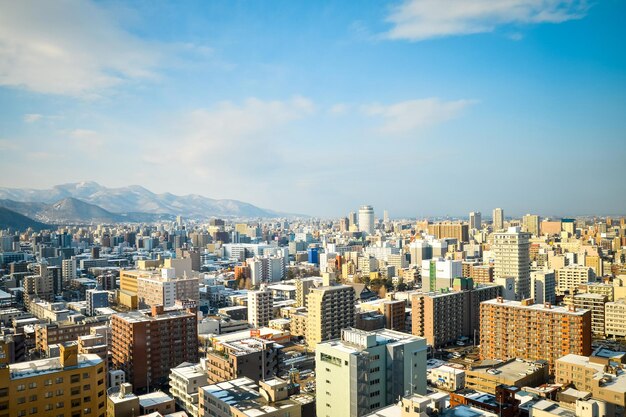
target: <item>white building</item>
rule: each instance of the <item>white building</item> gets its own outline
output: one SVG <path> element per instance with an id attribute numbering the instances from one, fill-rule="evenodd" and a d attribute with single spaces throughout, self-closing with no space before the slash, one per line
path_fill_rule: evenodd
<path id="1" fill-rule="evenodd" d="M 445 365 L 430 369 L 429 368 L 427 378 L 430 383 L 438 388 L 452 392 L 465 387 L 465 372 L 464 370 Z"/>
<path id="2" fill-rule="evenodd" d="M 247 295 L 248 305 L 248 321 L 253 327 L 257 328 L 267 326 L 272 317 L 272 308 L 273 306 L 272 293 L 264 289 L 263 290 L 249 291 Z"/>
<path id="3" fill-rule="evenodd" d="M 208 384 L 208 377 L 205 368 L 200 364 L 183 363 L 175 368 L 171 369 L 169 378 L 170 382 L 170 393 L 175 400 L 176 404 L 186 412 L 193 416 L 198 416 L 198 411 L 199 393 L 198 389 Z"/>
<path id="4" fill-rule="evenodd" d="M 373 207 L 368 205 L 364 205 L 359 208 L 358 217 L 359 231 L 363 232 L 367 234 L 374 234 L 374 211 Z"/>
<path id="5" fill-rule="evenodd" d="M 530 259 L 529 255 L 530 241 L 530 234 L 521 232 L 519 227 L 511 227 L 505 232 L 499 232 L 493 233 L 493 241 L 492 250 L 495 256 L 494 274 L 494 278 L 511 277 L 515 278 L 515 292 L 516 300 L 521 300 L 530 296 Z"/>
<path id="6" fill-rule="evenodd" d="M 553 270 L 547 270 L 545 271 L 535 271 L 531 273 L 531 281 L 530 288 L 531 292 L 530 297 L 533 298 L 535 303 L 548 303 L 555 304 L 556 300 L 556 294 L 555 290 L 556 286 L 555 274 Z"/>
<path id="7" fill-rule="evenodd" d="M 443 288 L 448 288 L 452 287 L 454 278 L 462 277 L 462 261 L 458 261 L 440 258 L 438 259 L 423 260 L 421 266 L 422 287 L 423 291 L 436 291 Z"/>
<path id="8" fill-rule="evenodd" d="M 316 411 L 318 416 L 360 416 L 396 402 L 401 396 L 426 393 L 426 339 L 399 332 L 388 330 L 379 330 L 370 332 L 353 329 L 343 329 L 341 339 L 316 344 Z"/>

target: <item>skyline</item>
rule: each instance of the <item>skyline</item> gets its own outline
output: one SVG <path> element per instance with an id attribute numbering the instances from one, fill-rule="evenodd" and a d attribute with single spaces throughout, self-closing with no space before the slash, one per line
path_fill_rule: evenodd
<path id="1" fill-rule="evenodd" d="M 471 9 L 456 6 L 451 14 L 437 2 L 415 0 L 401 2 L 345 4 L 330 2 L 303 4 L 275 3 L 137 3 L 132 6 L 119 2 L 0 3 L 0 133 L 1 187 L 43 189 L 58 184 L 93 180 L 110 188 L 138 184 L 156 193 L 197 194 L 216 199 L 231 198 L 274 210 L 324 217 L 344 215 L 364 204 L 372 204 L 380 217 L 386 208 L 394 218 L 424 215 L 463 215 L 476 209 L 488 217 L 494 207 L 503 207 L 506 216 L 533 213 L 549 215 L 621 214 L 626 204 L 626 138 L 626 54 L 620 39 L 626 38 L 626 5 L 615 0 L 600 3 L 516 0 L 497 4 L 478 0 Z"/>

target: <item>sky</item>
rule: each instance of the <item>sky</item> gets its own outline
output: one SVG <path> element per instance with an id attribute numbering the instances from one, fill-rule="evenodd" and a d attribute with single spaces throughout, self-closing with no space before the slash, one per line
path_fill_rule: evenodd
<path id="1" fill-rule="evenodd" d="M 506 215 L 517 216 L 530 212 L 547 215 L 626 214 L 626 1 L 529 0 L 267 1 L 22 1 L 0 0 L 0 187 L 45 188 L 68 182 L 95 181 L 110 188 L 139 184 L 153 191 L 236 199 L 275 210 L 321 216 L 342 216 L 364 204 L 371 204 L 380 216 L 385 208 L 392 217 L 460 215 L 502 207 Z"/>

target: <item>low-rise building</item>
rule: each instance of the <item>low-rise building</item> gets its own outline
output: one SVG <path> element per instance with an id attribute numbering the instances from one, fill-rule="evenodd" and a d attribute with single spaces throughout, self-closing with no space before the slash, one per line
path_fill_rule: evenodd
<path id="1" fill-rule="evenodd" d="M 485 360 L 478 364 L 473 364 L 471 368 L 466 370 L 466 387 L 475 390 L 492 394 L 496 394 L 496 387 L 503 384 L 509 386 L 515 386 L 521 388 L 526 386 L 535 387 L 547 382 L 548 378 L 548 369 L 547 362 L 543 361 L 528 361 L 512 359 L 507 361 L 503 361 Z"/>

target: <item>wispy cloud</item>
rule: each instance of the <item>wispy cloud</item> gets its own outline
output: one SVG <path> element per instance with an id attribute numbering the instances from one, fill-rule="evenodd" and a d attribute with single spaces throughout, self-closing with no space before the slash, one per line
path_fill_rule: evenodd
<path id="1" fill-rule="evenodd" d="M 77 96 L 96 95 L 102 90 L 129 80 L 150 79 L 157 77 L 155 69 L 163 57 L 160 46 L 143 40 L 120 27 L 113 16 L 106 10 L 93 2 L 73 0 L 36 2 L 26 0 L 14 2 L 3 2 L 0 6 L 0 85 L 24 88 L 35 92 Z"/>
<path id="2" fill-rule="evenodd" d="M 69 130 L 69 135 L 74 141 L 76 145 L 86 150 L 93 151 L 101 147 L 105 144 L 104 140 L 98 132 L 92 130 L 86 129 L 75 129 L 70 131 Z"/>
<path id="3" fill-rule="evenodd" d="M 312 101 L 303 97 L 295 97 L 288 100 L 267 101 L 256 98 L 248 98 L 243 103 L 223 102 L 209 108 L 196 109 L 184 116 L 176 124 L 179 143 L 174 151 L 177 160 L 185 161 L 197 175 L 205 176 L 216 174 L 225 169 L 232 172 L 233 160 L 240 168 L 261 163 L 269 166 L 272 163 L 264 159 L 268 153 L 279 152 L 275 136 L 276 130 L 295 120 L 301 119 L 314 113 L 315 107 Z M 159 163 L 159 159 L 146 156 L 146 162 Z"/>
<path id="4" fill-rule="evenodd" d="M 579 19 L 585 16 L 589 6 L 585 0 L 430 0 L 405 0 L 394 8 L 386 20 L 394 26 L 383 36 L 389 39 L 400 39 L 414 41 L 419 41 L 432 38 L 490 32 L 502 25 L 513 24 L 561 23 L 570 20 Z"/>
<path id="5" fill-rule="evenodd" d="M 39 114 L 25 114 L 23 118 L 24 122 L 29 123 L 33 123 L 37 122 L 43 118 L 43 115 Z"/>
<path id="6" fill-rule="evenodd" d="M 383 122 L 380 131 L 386 134 L 400 134 L 411 133 L 426 127 L 436 125 L 455 118 L 466 108 L 477 101 L 471 100 L 466 100 L 444 101 L 438 98 L 427 98 L 400 102 L 389 105 L 374 104 L 361 107 L 362 111 L 370 116 L 383 118 Z"/>

